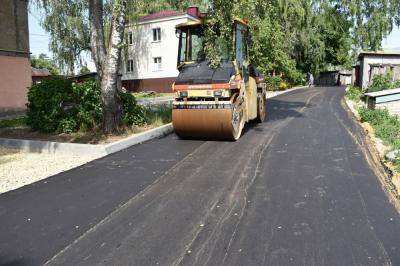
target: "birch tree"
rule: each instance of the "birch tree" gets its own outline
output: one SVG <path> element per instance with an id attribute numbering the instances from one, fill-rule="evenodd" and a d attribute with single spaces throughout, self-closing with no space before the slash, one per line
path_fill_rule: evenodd
<path id="1" fill-rule="evenodd" d="M 101 77 L 101 86 L 103 106 L 103 131 L 106 133 L 112 133 L 117 132 L 121 121 L 122 109 L 117 88 L 118 79 L 121 56 L 121 52 L 126 21 L 126 15 L 127 5 L 126 0 L 120 0 L 114 2 L 112 14 L 111 33 L 110 43 L 108 50 L 104 59 L 99 58 L 99 62 L 102 70 Z M 103 57 L 102 51 L 98 51 Z M 101 45 L 100 50 L 102 50 L 103 45 Z M 100 0 L 92 0 L 95 1 L 102 1 Z"/>
<path id="2" fill-rule="evenodd" d="M 43 17 L 41 23 L 45 30 L 50 33 L 50 49 L 53 53 L 55 59 L 61 68 L 68 74 L 73 74 L 76 66 L 86 65 L 82 57 L 83 52 L 89 52 L 95 64 L 101 85 L 103 108 L 103 131 L 108 134 L 116 132 L 121 122 L 122 109 L 117 89 L 117 85 L 121 56 L 121 50 L 123 46 L 124 32 L 127 21 L 135 22 L 138 16 L 166 9 L 185 10 L 188 6 L 196 4 L 205 6 L 203 0 L 168 0 L 155 0 L 151 1 L 141 0 L 38 0 L 30 3 L 42 10 Z"/>
<path id="3" fill-rule="evenodd" d="M 42 0 L 37 2 L 38 7 L 43 9 L 44 17 L 42 24 L 51 36 L 50 48 L 53 52 L 59 64 L 66 69 L 68 73 L 73 73 L 75 64 L 82 64 L 81 52 L 86 51 L 90 51 L 93 60 L 99 77 L 101 87 L 103 107 L 103 129 L 104 133 L 108 134 L 117 132 L 121 122 L 122 109 L 117 88 L 119 69 L 121 58 L 121 51 L 124 39 L 124 33 L 127 17 L 127 0 L 114 0 L 110 1 L 98 0 L 88 0 L 84 1 L 76 0 Z M 108 40 L 105 35 L 105 27 L 108 25 L 110 29 L 110 37 Z M 133 10 L 135 1 L 129 1 Z"/>

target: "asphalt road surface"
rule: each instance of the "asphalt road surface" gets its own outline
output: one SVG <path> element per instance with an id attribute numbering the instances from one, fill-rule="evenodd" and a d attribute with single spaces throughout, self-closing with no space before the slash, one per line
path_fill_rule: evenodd
<path id="1" fill-rule="evenodd" d="M 151 265 L 400 265 L 400 216 L 388 199 L 364 152 L 362 134 L 340 103 L 345 89 L 340 87 L 304 89 L 288 93 L 268 100 L 268 121 L 262 124 L 249 124 L 238 142 L 191 140 L 180 140 L 174 134 L 136 146 L 23 188 L 0 195 L 0 265 L 7 265 Z"/>

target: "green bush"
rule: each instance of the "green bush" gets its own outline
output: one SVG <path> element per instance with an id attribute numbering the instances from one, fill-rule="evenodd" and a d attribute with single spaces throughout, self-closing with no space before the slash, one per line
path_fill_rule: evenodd
<path id="1" fill-rule="evenodd" d="M 357 102 L 359 102 L 360 101 L 363 94 L 360 88 L 359 87 L 349 86 L 346 92 L 346 96 L 351 100 Z"/>
<path id="2" fill-rule="evenodd" d="M 145 124 L 145 112 L 143 107 L 138 105 L 136 99 L 132 94 L 128 93 L 121 93 L 120 95 L 123 108 L 123 114 L 122 118 L 125 125 L 141 125 Z"/>
<path id="3" fill-rule="evenodd" d="M 92 80 L 81 83 L 73 83 L 72 89 L 73 91 L 73 107 L 71 111 L 73 115 L 73 120 L 75 121 L 75 128 L 72 132 L 79 130 L 83 131 L 94 128 L 98 127 L 101 123 L 103 110 L 101 100 L 101 90 L 96 81 Z M 68 133 L 64 130 L 59 130 L 66 133 Z M 74 126 L 74 125 L 71 121 L 71 126 Z M 68 120 L 66 118 L 66 123 Z"/>
<path id="4" fill-rule="evenodd" d="M 86 131 L 91 129 L 100 127 L 102 121 L 103 109 L 101 99 L 101 91 L 95 80 L 78 83 L 73 83 L 68 80 L 60 78 L 50 78 L 32 86 L 28 93 L 28 97 L 27 124 L 34 130 L 46 132 L 70 133 L 80 131 Z M 125 125 L 141 125 L 145 123 L 144 112 L 143 108 L 137 105 L 135 97 L 128 93 L 121 93 L 120 96 L 123 108 L 123 121 Z"/>
<path id="5" fill-rule="evenodd" d="M 166 123 L 170 123 L 172 120 L 172 110 L 171 106 L 166 105 L 162 105 L 155 108 L 150 108 L 150 107 L 145 109 L 145 115 L 146 123 L 149 124 L 158 125 L 162 125 Z"/>
<path id="6" fill-rule="evenodd" d="M 50 78 L 42 81 L 41 83 L 32 85 L 32 86 L 28 92 L 27 117 L 27 124 L 34 130 L 45 132 L 53 132 L 57 130 L 61 120 L 67 116 L 67 112 L 63 108 L 63 103 L 71 101 L 72 97 L 72 82 L 66 79 L 58 78 Z"/>
<path id="7" fill-rule="evenodd" d="M 375 131 L 376 136 L 381 139 L 386 145 L 390 145 L 394 148 L 400 148 L 400 119 L 396 116 L 390 115 L 386 109 L 369 109 L 366 107 L 359 107 L 358 111 L 363 122 L 367 122 L 371 124 Z"/>
<path id="8" fill-rule="evenodd" d="M 275 91 L 280 89 L 280 85 L 283 80 L 282 79 L 280 76 L 269 76 L 265 77 L 265 78 L 267 89 L 268 90 Z"/>
<path id="9" fill-rule="evenodd" d="M 297 86 L 303 86 L 307 85 L 307 81 L 304 77 L 304 75 L 300 72 L 296 71 L 292 73 L 291 74 L 289 80 L 289 84 Z"/>
<path id="10" fill-rule="evenodd" d="M 393 84 L 393 88 L 400 88 L 400 79 L 398 80 L 396 80 Z"/>
<path id="11" fill-rule="evenodd" d="M 377 74 L 373 76 L 373 82 L 368 88 L 368 92 L 373 92 L 390 89 L 396 88 L 400 88 L 400 80 L 393 81 L 393 73 L 391 72 L 386 72 L 388 73 L 381 74 Z"/>
<path id="12" fill-rule="evenodd" d="M 24 117 L 20 117 L 22 118 L 8 119 L 4 120 L 0 120 L 0 128 L 23 128 L 27 126 L 26 123 L 26 118 Z"/>
<path id="13" fill-rule="evenodd" d="M 369 122 L 374 129 L 376 136 L 382 140 L 385 145 L 391 146 L 392 150 L 400 150 L 400 121 L 398 116 L 390 115 L 386 109 L 369 109 L 365 107 L 359 107 L 358 111 L 361 117 L 362 121 Z M 394 162 L 397 171 L 400 171 L 400 158 L 397 158 Z"/>

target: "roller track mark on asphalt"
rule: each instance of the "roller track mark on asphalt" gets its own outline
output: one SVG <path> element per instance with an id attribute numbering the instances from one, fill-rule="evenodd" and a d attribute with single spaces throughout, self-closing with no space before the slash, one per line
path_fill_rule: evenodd
<path id="1" fill-rule="evenodd" d="M 191 248 L 191 244 L 187 245 L 187 249 L 189 249 L 192 251 L 191 256 L 195 257 L 194 261 L 197 265 L 198 259 L 201 255 L 207 256 L 207 259 L 200 264 L 208 264 L 212 256 L 212 254 L 204 252 L 204 248 L 212 246 L 220 240 L 220 234 L 224 232 L 222 229 L 225 223 L 236 213 L 240 212 L 240 216 L 234 226 L 234 230 L 230 234 L 229 242 L 228 243 L 222 264 L 223 264 L 230 251 L 231 244 L 235 237 L 237 228 L 242 220 L 243 215 L 247 205 L 247 198 L 245 195 L 243 202 L 245 204 L 241 205 L 237 202 L 230 208 L 225 210 L 221 217 L 216 224 L 213 230 L 209 235 L 209 239 L 204 240 L 196 254 L 193 254 L 193 250 Z M 279 122 L 271 128 L 267 129 L 272 133 L 271 138 L 267 139 L 267 142 L 257 144 L 262 147 L 262 152 L 258 152 L 258 162 L 257 167 L 259 167 L 264 152 L 272 141 L 274 136 L 280 132 L 284 126 L 288 125 L 295 117 L 291 117 Z M 299 108 L 299 113 L 303 113 L 306 109 L 310 107 L 311 101 L 316 97 L 323 93 L 319 91 L 311 91 L 312 95 L 308 97 L 303 107 Z M 186 257 L 184 252 L 179 259 L 173 264 L 175 265 L 179 264 Z M 248 181 L 245 189 L 247 194 L 248 189 L 253 183 L 255 178 L 249 183 Z M 239 186 L 243 180 L 239 179 L 236 186 L 235 191 L 239 190 Z M 235 207 L 238 205 L 242 206 L 235 213 Z M 258 174 L 257 169 L 254 173 L 255 177 Z M 195 242 L 196 239 L 192 239 L 191 243 Z M 257 157 L 256 152 L 252 157 Z M 249 161 L 250 164 L 253 160 L 253 159 Z M 267 124 L 263 126 L 270 126 Z"/>
<path id="2" fill-rule="evenodd" d="M 142 197 L 155 185 L 159 183 L 166 176 L 173 171 L 177 169 L 180 165 L 184 163 L 204 145 L 207 143 L 203 143 L 193 151 L 187 155 L 168 170 L 151 184 L 145 188 L 139 193 L 123 204 L 116 209 L 84 233 L 67 246 L 60 251 L 51 258 L 44 263 L 44 265 L 49 265 L 56 259 L 72 246 L 77 243 L 87 235 L 95 230 L 103 224 L 104 224 L 114 216 L 116 215 L 124 208 L 129 204 Z"/>

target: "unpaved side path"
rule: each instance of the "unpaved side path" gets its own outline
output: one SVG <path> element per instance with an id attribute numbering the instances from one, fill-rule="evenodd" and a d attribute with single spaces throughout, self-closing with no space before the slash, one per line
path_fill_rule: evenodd
<path id="1" fill-rule="evenodd" d="M 62 154 L 46 154 L 32 153 L 10 149 L 0 148 L 0 194 L 36 182 L 78 166 L 79 166 L 95 159 L 95 156 L 81 155 L 77 156 Z"/>

